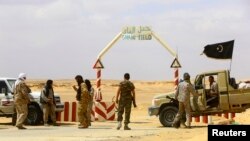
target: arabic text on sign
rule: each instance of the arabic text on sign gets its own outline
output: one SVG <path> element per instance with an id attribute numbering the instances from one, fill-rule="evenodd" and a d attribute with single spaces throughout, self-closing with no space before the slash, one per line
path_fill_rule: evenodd
<path id="1" fill-rule="evenodd" d="M 132 26 L 128 27 L 124 27 L 122 33 L 122 39 L 125 40 L 151 40 L 152 38 L 151 32 L 151 28 L 148 26 Z"/>

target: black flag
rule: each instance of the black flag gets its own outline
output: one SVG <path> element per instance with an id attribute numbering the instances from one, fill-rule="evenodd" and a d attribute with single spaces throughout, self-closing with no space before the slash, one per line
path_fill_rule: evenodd
<path id="1" fill-rule="evenodd" d="M 217 59 L 232 59 L 233 50 L 234 44 L 234 40 L 230 40 L 232 41 L 223 42 L 214 44 L 210 44 L 205 46 L 204 49 L 203 53 L 206 54 L 207 57 L 209 57 Z"/>

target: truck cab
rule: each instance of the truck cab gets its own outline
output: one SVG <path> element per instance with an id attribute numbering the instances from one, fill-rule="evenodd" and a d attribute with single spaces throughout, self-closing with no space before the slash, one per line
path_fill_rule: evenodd
<path id="1" fill-rule="evenodd" d="M 12 122 L 14 126 L 16 119 L 16 114 L 14 109 L 13 92 L 13 86 L 16 80 L 15 78 L 0 78 L 0 117 L 12 117 Z M 41 123 L 43 120 L 42 104 L 40 102 L 40 92 L 32 92 L 29 94 L 30 102 L 28 106 L 28 114 L 26 122 L 26 124 L 35 125 Z M 61 102 L 61 99 L 59 95 L 55 93 L 56 109 L 56 113 L 60 113 L 60 112 L 64 111 L 64 103 Z"/>
<path id="2" fill-rule="evenodd" d="M 190 97 L 191 113 L 192 116 L 209 115 L 227 113 L 239 113 L 244 111 L 250 107 L 250 89 L 239 89 L 235 79 L 236 78 L 230 77 L 230 72 L 227 70 L 219 70 L 215 71 L 211 71 L 197 74 L 193 83 L 195 90 L 200 96 L 196 97 L 191 95 Z M 157 95 L 153 98 L 152 102 L 152 106 L 148 107 L 148 112 L 150 116 L 154 115 L 159 117 L 161 124 L 166 127 L 172 126 L 172 121 L 173 123 L 174 118 L 178 111 L 178 102 L 174 98 L 176 92 L 169 92 L 169 93 Z M 209 76 L 213 76 L 215 81 L 218 86 L 218 101 L 213 102 L 214 99 L 208 98 L 208 94 L 210 87 L 208 80 Z M 212 102 L 213 106 L 211 104 Z"/>
<path id="3" fill-rule="evenodd" d="M 238 86 L 235 79 L 236 78 L 230 77 L 230 74 L 228 70 L 223 70 L 219 71 L 213 71 L 204 73 L 197 75 L 194 82 L 195 88 L 197 93 L 201 94 L 197 101 L 201 103 L 199 106 L 200 110 L 208 113 L 209 114 L 218 113 L 222 113 L 219 111 L 226 112 L 234 112 L 236 113 L 245 111 L 246 109 L 250 107 L 250 89 L 238 89 Z M 211 107 L 211 105 L 209 105 L 208 92 L 210 88 L 209 84 L 208 79 L 209 76 L 213 76 L 215 80 L 215 81 L 218 85 L 218 102 L 216 107 Z M 192 109 L 194 110 L 193 106 Z"/>

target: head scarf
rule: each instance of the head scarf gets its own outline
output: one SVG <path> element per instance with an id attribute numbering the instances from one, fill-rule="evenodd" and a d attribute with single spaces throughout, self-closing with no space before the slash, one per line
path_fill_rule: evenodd
<path id="1" fill-rule="evenodd" d="M 47 80 L 45 88 L 46 87 L 50 89 L 52 88 L 53 80 L 49 80 L 51 79 Z"/>
<path id="2" fill-rule="evenodd" d="M 20 73 L 18 77 L 18 79 L 25 80 L 26 78 L 26 73 Z"/>
<path id="3" fill-rule="evenodd" d="M 26 77 L 26 73 L 20 73 L 16 82 L 15 81 L 15 86 L 17 86 L 20 82 L 25 81 Z"/>

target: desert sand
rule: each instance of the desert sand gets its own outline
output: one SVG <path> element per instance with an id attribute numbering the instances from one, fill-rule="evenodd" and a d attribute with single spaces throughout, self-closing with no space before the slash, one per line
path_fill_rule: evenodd
<path id="1" fill-rule="evenodd" d="M 160 123 L 158 117 L 155 116 L 149 117 L 147 111 L 148 108 L 151 104 L 152 99 L 155 95 L 168 92 L 173 91 L 174 85 L 173 81 L 131 81 L 135 84 L 136 90 L 136 94 L 137 108 L 132 108 L 131 121 L 130 125 L 132 129 L 137 127 L 135 126 L 146 127 L 153 127 L 154 132 L 149 132 L 147 128 L 141 130 L 142 133 L 138 136 L 134 135 L 132 137 L 129 135 L 119 135 L 121 136 L 119 140 L 126 141 L 124 140 L 149 141 L 155 140 L 160 141 L 166 140 L 181 141 L 187 140 L 198 141 L 207 141 L 207 124 L 203 123 L 193 122 L 192 123 L 193 128 L 189 129 L 179 129 L 163 127 Z M 74 80 L 68 80 L 54 80 L 54 91 L 61 96 L 61 101 L 75 101 L 75 93 L 71 86 L 76 84 Z M 103 101 L 109 102 L 113 101 L 117 91 L 120 80 L 101 80 L 101 86 Z M 240 124 L 250 124 L 250 110 L 245 111 L 247 112 L 237 114 L 234 119 L 235 123 Z M 40 91 L 44 84 L 46 80 L 28 80 L 27 84 L 31 87 L 32 91 Z M 229 123 L 227 119 L 220 117 L 214 116 L 213 118 L 214 124 L 223 124 Z M 96 90 L 96 84 L 95 80 L 91 80 L 93 86 Z M 4 118 L 0 118 L 1 123 L 7 120 Z M 114 120 L 113 124 L 115 129 L 116 123 Z M 106 133 L 112 135 L 114 132 L 108 132 Z M 93 124 L 99 124 L 94 122 Z"/>

